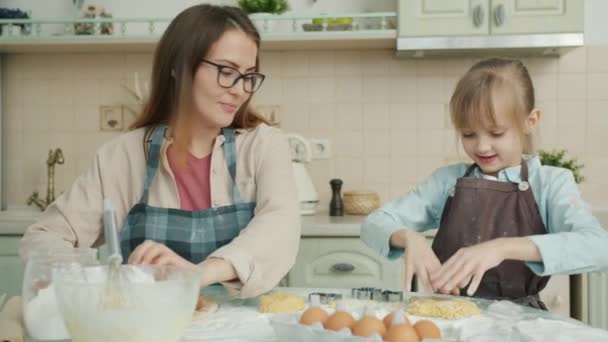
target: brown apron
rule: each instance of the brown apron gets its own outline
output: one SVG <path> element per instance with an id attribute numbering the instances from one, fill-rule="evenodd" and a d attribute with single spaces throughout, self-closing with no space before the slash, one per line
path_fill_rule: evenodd
<path id="1" fill-rule="evenodd" d="M 521 162 L 521 183 L 503 182 L 469 177 L 477 165 L 473 164 L 469 167 L 464 176 L 458 179 L 455 188 L 447 199 L 442 215 L 439 229 L 434 239 L 432 248 L 441 263 L 445 262 L 462 247 L 472 246 L 482 242 L 502 237 L 516 237 L 545 234 L 546 230 L 540 215 L 531 189 L 528 182 L 528 168 L 526 162 Z M 496 267 L 486 271 L 474 296 L 492 299 L 505 299 L 537 308 L 546 309 L 545 305 L 540 301 L 538 294 L 547 284 L 549 277 L 539 277 L 530 270 L 523 261 L 505 260 Z"/>

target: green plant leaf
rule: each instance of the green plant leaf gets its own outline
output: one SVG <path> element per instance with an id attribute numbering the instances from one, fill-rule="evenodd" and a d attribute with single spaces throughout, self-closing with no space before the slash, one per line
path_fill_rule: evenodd
<path id="1" fill-rule="evenodd" d="M 538 154 L 542 165 L 554 166 L 563 168 L 568 169 L 572 172 L 575 179 L 576 183 L 580 183 L 584 181 L 585 178 L 581 175 L 581 171 L 585 164 L 579 164 L 576 158 L 569 159 L 565 159 L 566 151 L 564 150 L 560 150 L 546 151 L 540 150 Z"/>

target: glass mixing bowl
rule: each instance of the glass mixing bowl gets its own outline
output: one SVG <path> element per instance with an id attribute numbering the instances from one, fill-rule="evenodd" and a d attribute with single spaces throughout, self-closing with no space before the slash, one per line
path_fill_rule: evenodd
<path id="1" fill-rule="evenodd" d="M 59 249 L 48 249 L 31 252 L 27 257 L 23 280 L 22 289 L 23 317 L 27 334 L 32 339 L 44 341 L 56 341 L 69 339 L 69 335 L 64 324 L 56 299 L 53 273 L 53 269 L 59 265 L 66 267 L 73 264 L 89 266 L 98 265 L 96 249 L 88 248 L 63 248 Z"/>
<path id="2" fill-rule="evenodd" d="M 199 269 L 186 269 L 169 266 L 145 265 L 120 265 L 120 279 L 114 278 L 113 289 L 118 291 L 108 293 L 108 266 L 80 267 L 59 268 L 55 270 L 55 289 L 60 310 L 73 342 L 95 342 L 100 341 L 109 342 L 128 341 L 132 342 L 177 341 L 191 322 L 200 289 L 199 286 L 201 274 Z M 117 302 L 113 295 L 118 293 L 121 300 Z M 109 293 L 113 300 L 107 301 Z"/>

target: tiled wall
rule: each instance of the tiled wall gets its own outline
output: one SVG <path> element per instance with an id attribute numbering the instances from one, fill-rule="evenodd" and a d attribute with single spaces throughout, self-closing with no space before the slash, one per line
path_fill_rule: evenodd
<path id="1" fill-rule="evenodd" d="M 338 177 L 345 181 L 344 189 L 370 189 L 378 191 L 384 202 L 405 192 L 439 166 L 464 158 L 450 125 L 447 105 L 454 83 L 474 61 L 467 59 L 427 60 L 416 61 L 394 59 L 392 51 L 300 51 L 296 52 L 262 52 L 262 69 L 269 77 L 256 97 L 256 104 L 279 104 L 282 108 L 281 118 L 283 130 L 332 141 L 333 157 L 328 160 L 317 160 L 308 165 L 322 198 L 322 208 L 326 208 L 329 197 L 329 178 Z M 68 54 L 38 55 L 5 55 L 2 67 L 3 162 L 4 166 L 3 198 L 11 206 L 22 206 L 33 189 L 45 193 L 46 175 L 45 161 L 49 148 L 62 147 L 67 162 L 57 167 L 57 188 L 64 189 L 89 166 L 96 148 L 117 134 L 99 131 L 99 106 L 134 102 L 120 84 L 132 82 L 134 71 L 147 78 L 151 64 L 151 54 L 112 54 L 108 55 Z M 558 59 L 546 58 L 525 59 L 536 84 L 538 105 L 544 110 L 537 141 L 542 149 L 564 148 L 585 163 L 586 182 L 582 186 L 584 197 L 596 207 L 608 208 L 608 179 L 604 174 L 608 167 L 608 151 L 605 137 L 608 127 L 608 47 L 589 47 L 577 49 Z"/>

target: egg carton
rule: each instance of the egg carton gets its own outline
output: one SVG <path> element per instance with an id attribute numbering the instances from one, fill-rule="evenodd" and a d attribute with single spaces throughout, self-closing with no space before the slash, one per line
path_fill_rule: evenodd
<path id="1" fill-rule="evenodd" d="M 284 314 L 276 314 L 269 318 L 270 324 L 274 330 L 278 341 L 303 342 L 380 342 L 383 341 L 376 336 L 366 338 L 324 329 L 319 326 L 309 326 L 303 325 L 298 322 L 301 313 L 286 313 Z M 432 320 L 441 328 L 443 339 L 426 339 L 423 341 L 434 342 L 459 342 L 460 331 L 445 322 L 439 322 Z M 408 315 L 408 319 L 413 323 L 420 319 L 428 319 Z M 381 320 L 388 311 L 375 315 Z M 356 319 L 359 318 L 357 313 L 350 312 Z M 333 313 L 329 310 L 329 314 Z"/>

